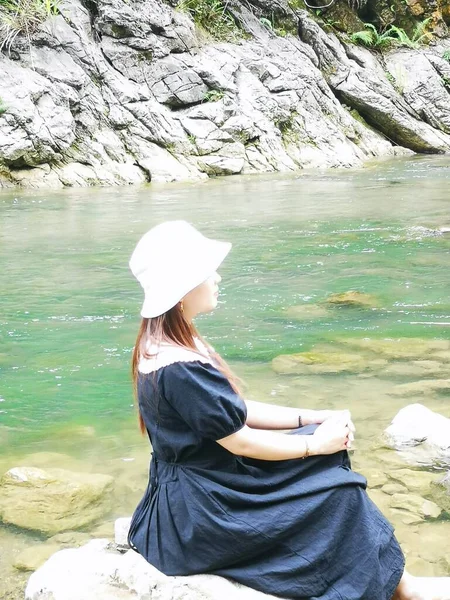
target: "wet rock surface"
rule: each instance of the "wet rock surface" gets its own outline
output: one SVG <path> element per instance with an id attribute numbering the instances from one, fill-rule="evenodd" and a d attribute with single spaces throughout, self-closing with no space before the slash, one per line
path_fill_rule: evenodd
<path id="1" fill-rule="evenodd" d="M 30 45 L 19 36 L 9 52 L 0 53 L 2 111 L 0 115 L 0 182 L 1 186 L 50 187 L 133 184 L 154 181 L 198 180 L 209 176 L 292 170 L 311 167 L 348 167 L 361 165 L 367 159 L 411 151 L 433 153 L 450 152 L 450 106 L 447 89 L 442 83 L 448 75 L 448 63 L 442 59 L 442 49 L 400 50 L 390 53 L 385 67 L 377 54 L 343 42 L 325 31 L 305 12 L 299 11 L 290 25 L 298 20 L 300 36 L 289 34 L 283 38 L 262 25 L 257 15 L 240 3 L 234 13 L 245 33 L 236 43 L 216 42 L 200 34 L 189 15 L 157 0 L 134 1 L 100 0 L 92 13 L 78 0 L 60 2 L 60 14 L 43 24 Z"/>

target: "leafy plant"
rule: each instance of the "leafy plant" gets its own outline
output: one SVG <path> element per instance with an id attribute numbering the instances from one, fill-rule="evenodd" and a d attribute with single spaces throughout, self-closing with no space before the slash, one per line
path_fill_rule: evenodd
<path id="1" fill-rule="evenodd" d="M 204 101 L 209 102 L 216 102 L 220 100 L 224 97 L 224 93 L 222 90 L 218 90 L 212 89 L 207 92 L 204 97 Z"/>
<path id="2" fill-rule="evenodd" d="M 450 50 L 447 50 L 443 52 L 442 57 L 445 60 L 449 62 L 450 62 Z"/>
<path id="3" fill-rule="evenodd" d="M 426 41 L 429 40 L 431 35 L 426 29 L 430 19 L 426 19 L 417 25 L 411 38 L 404 30 L 392 24 L 387 30 L 382 33 L 378 32 L 374 25 L 369 23 L 365 24 L 366 29 L 350 35 L 350 39 L 354 44 L 359 44 L 379 50 L 387 49 L 393 47 L 405 46 L 411 48 L 417 48 Z"/>
<path id="4" fill-rule="evenodd" d="M 0 97 L 0 116 L 7 112 L 8 107 L 4 103 L 2 99 Z"/>
<path id="5" fill-rule="evenodd" d="M 25 35 L 29 40 L 42 23 L 59 12 L 59 0 L 0 0 L 0 49 L 6 48 L 9 49 L 18 35 L 21 34 Z"/>
<path id="6" fill-rule="evenodd" d="M 192 17 L 196 24 L 211 34 L 215 39 L 223 41 L 233 41 L 238 37 L 240 32 L 232 15 L 227 11 L 226 7 L 221 0 L 181 0 L 177 7 L 178 10 L 188 12 Z"/>

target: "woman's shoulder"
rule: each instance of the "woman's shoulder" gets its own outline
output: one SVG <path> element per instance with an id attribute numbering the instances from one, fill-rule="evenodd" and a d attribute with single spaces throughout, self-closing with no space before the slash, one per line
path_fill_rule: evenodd
<path id="1" fill-rule="evenodd" d="M 146 374 L 158 372 L 175 372 L 179 370 L 176 366 L 181 364 L 182 370 L 189 369 L 189 365 L 195 365 L 199 363 L 203 365 L 213 365 L 212 360 L 207 351 L 206 347 L 198 345 L 196 350 L 173 344 L 165 343 L 161 343 L 156 347 L 148 348 L 148 356 L 140 358 L 138 369 L 140 374 Z M 175 368 L 170 368 L 173 364 Z"/>

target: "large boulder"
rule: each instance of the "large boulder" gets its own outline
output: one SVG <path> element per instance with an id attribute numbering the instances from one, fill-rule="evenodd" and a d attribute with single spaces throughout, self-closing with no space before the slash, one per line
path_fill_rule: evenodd
<path id="1" fill-rule="evenodd" d="M 79 473 L 60 469 L 42 469 L 31 467 L 17 467 L 9 470 L 0 481 L 0 519 L 5 523 L 51 535 L 64 531 L 81 528 L 97 520 L 109 512 L 112 506 L 113 478 L 107 475 Z"/>
<path id="2" fill-rule="evenodd" d="M 274 596 L 270 596 L 214 575 L 196 575 L 188 577 L 167 577 L 148 563 L 139 555 L 131 550 L 122 555 L 108 540 L 94 540 L 79 549 L 67 549 L 56 553 L 39 569 L 30 577 L 25 593 L 25 600 L 105 600 L 172 600 L 177 597 L 186 600 L 222 600 L 227 597 L 236 600 L 277 600 Z"/>
<path id="3" fill-rule="evenodd" d="M 436 463 L 450 465 L 450 419 L 432 411 L 423 405 L 416 403 L 407 406 L 401 409 L 384 432 L 384 439 L 387 445 L 398 450 L 411 449 L 418 452 L 408 452 L 408 457 L 413 460 L 416 455 L 418 464 L 431 464 Z"/>

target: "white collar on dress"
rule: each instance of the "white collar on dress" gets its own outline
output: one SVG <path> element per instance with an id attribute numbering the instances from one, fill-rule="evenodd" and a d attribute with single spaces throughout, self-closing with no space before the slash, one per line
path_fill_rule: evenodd
<path id="1" fill-rule="evenodd" d="M 198 351 L 191 350 L 171 343 L 161 342 L 159 345 L 153 344 L 148 345 L 148 352 L 152 358 L 146 358 L 142 357 L 139 362 L 138 369 L 140 373 L 146 374 L 154 372 L 163 367 L 179 362 L 187 362 L 198 361 L 207 364 L 212 364 L 212 360 L 210 356 L 207 348 L 203 342 L 198 338 L 194 338 L 195 343 Z"/>

